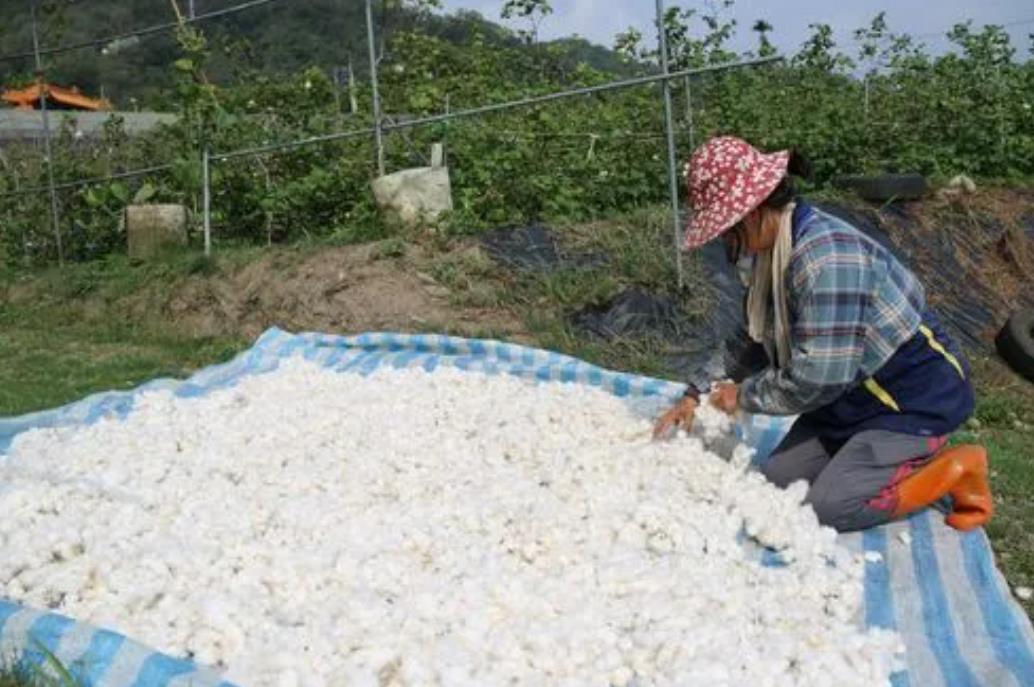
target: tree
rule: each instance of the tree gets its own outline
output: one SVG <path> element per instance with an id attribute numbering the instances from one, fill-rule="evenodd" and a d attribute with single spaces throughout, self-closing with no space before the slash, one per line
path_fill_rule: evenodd
<path id="1" fill-rule="evenodd" d="M 768 34 L 773 30 L 773 26 L 768 22 L 760 18 L 751 29 L 758 34 L 759 46 L 758 55 L 763 58 L 775 55 L 777 51 L 768 38 Z"/>
<path id="2" fill-rule="evenodd" d="M 629 27 L 626 31 L 619 33 L 615 36 L 614 51 L 621 55 L 624 60 L 631 62 L 640 60 L 643 56 L 641 44 L 643 37 L 642 32 L 633 27 Z"/>
<path id="3" fill-rule="evenodd" d="M 518 30 L 518 35 L 528 44 L 538 43 L 538 35 L 540 26 L 545 17 L 553 13 L 553 8 L 548 0 L 507 0 L 503 6 L 501 17 L 508 20 L 516 18 L 527 20 L 530 26 L 529 30 Z"/>
<path id="4" fill-rule="evenodd" d="M 984 26 L 983 31 L 977 33 L 972 30 L 972 20 L 965 23 L 956 24 L 948 34 L 948 38 L 954 43 L 962 48 L 966 57 L 979 64 L 1002 66 L 1011 63 L 1015 54 L 1015 50 L 1012 46 L 1009 34 L 1001 26 L 991 25 Z"/>
<path id="5" fill-rule="evenodd" d="M 426 22 L 435 10 L 440 10 L 442 6 L 441 0 L 383 0 L 380 27 L 380 34 L 382 38 L 393 29 L 405 18 L 412 28 Z"/>
<path id="6" fill-rule="evenodd" d="M 890 31 L 886 19 L 886 12 L 880 12 L 871 21 L 868 27 L 859 29 L 854 32 L 854 37 L 860 46 L 858 55 L 860 63 L 867 66 L 866 75 L 868 79 L 883 69 L 900 67 L 915 62 L 918 57 L 926 58 L 921 44 L 917 44 L 912 37 L 906 34 L 897 34 Z"/>
<path id="7" fill-rule="evenodd" d="M 662 19 L 669 52 L 669 63 L 673 71 L 726 62 L 736 59 L 736 54 L 726 49 L 726 45 L 732 36 L 737 22 L 724 16 L 724 12 L 734 4 L 733 0 L 722 0 L 718 3 L 706 3 L 706 13 L 701 13 L 694 9 L 669 8 Z M 616 36 L 614 49 L 629 59 L 645 60 L 659 63 L 659 50 L 644 48 L 641 44 L 643 36 L 638 30 L 631 28 Z M 694 37 L 692 22 L 697 18 L 704 24 L 701 38 Z"/>
<path id="8" fill-rule="evenodd" d="M 798 66 L 814 69 L 832 74 L 850 70 L 854 65 L 853 61 L 843 53 L 835 52 L 836 44 L 831 26 L 827 24 L 809 24 L 812 33 L 802 46 L 802 51 L 795 56 L 794 61 Z"/>

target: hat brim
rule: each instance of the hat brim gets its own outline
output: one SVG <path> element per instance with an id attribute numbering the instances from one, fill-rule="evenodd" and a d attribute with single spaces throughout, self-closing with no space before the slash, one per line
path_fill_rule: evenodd
<path id="1" fill-rule="evenodd" d="M 772 194 L 787 175 L 791 151 L 781 151 L 763 156 L 763 165 L 765 169 L 778 172 L 773 177 L 774 181 L 758 186 L 745 201 L 745 209 L 736 211 L 716 205 L 694 210 L 686 230 L 682 250 L 690 251 L 701 247 L 722 235 L 742 220 L 752 211 L 758 207 Z"/>

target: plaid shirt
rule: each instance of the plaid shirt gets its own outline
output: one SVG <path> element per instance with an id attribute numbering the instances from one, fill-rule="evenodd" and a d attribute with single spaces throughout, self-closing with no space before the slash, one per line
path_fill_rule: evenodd
<path id="1" fill-rule="evenodd" d="M 794 245 L 787 275 L 792 352 L 790 361 L 783 369 L 772 367 L 744 381 L 739 392 L 740 406 L 748 412 L 775 415 L 796 415 L 826 406 L 877 372 L 919 329 L 925 307 L 925 293 L 920 283 L 889 251 L 842 220 L 801 203 L 794 214 Z"/>

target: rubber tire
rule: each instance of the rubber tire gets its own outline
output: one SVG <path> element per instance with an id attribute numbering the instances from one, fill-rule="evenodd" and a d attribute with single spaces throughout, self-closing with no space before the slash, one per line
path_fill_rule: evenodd
<path id="1" fill-rule="evenodd" d="M 1034 309 L 1017 311 L 1008 321 L 997 336 L 995 341 L 998 352 L 1014 371 L 1034 382 Z"/>
<path id="2" fill-rule="evenodd" d="M 927 180 L 920 174 L 886 174 L 875 176 L 841 176 L 834 179 L 834 185 L 842 189 L 853 191 L 862 198 L 869 201 L 884 202 L 896 200 L 920 200 L 928 190 Z"/>

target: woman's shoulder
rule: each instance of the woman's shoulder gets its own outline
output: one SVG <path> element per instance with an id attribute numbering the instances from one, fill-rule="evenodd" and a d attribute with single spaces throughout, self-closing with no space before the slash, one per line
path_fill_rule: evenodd
<path id="1" fill-rule="evenodd" d="M 847 219 L 822 208 L 807 206 L 806 212 L 802 215 L 799 228 L 795 222 L 794 233 L 794 253 L 826 249 L 845 254 L 863 254 L 876 262 L 891 262 L 900 261 L 889 238 L 878 231 L 870 233 L 871 229 L 864 224 L 860 228 Z"/>
<path id="2" fill-rule="evenodd" d="M 796 233 L 789 267 L 792 279 L 796 282 L 821 279 L 823 274 L 833 279 L 832 274 L 872 269 L 873 265 L 880 262 L 881 249 L 852 224 L 817 208 L 807 207 L 801 218 L 799 229 Z"/>
<path id="3" fill-rule="evenodd" d="M 866 251 L 871 240 L 858 229 L 848 222 L 809 204 L 801 203 L 795 212 L 794 253 L 818 251 L 823 252 Z"/>

